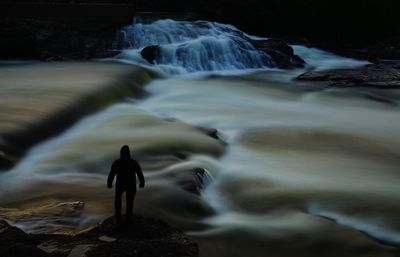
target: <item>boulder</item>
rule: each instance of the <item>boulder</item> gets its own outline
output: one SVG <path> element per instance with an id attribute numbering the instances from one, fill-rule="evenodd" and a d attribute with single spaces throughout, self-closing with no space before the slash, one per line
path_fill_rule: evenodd
<path id="1" fill-rule="evenodd" d="M 271 57 L 277 66 L 277 67 L 282 69 L 297 68 L 301 68 L 305 66 L 305 61 L 299 56 L 294 54 L 293 48 L 284 41 L 280 39 L 269 39 L 265 40 L 252 40 L 250 41 L 255 48 L 265 53 Z"/>
<path id="2" fill-rule="evenodd" d="M 150 63 L 153 64 L 154 64 L 158 57 L 159 57 L 160 53 L 160 47 L 157 45 L 151 45 L 146 47 L 141 50 L 141 56 Z"/>

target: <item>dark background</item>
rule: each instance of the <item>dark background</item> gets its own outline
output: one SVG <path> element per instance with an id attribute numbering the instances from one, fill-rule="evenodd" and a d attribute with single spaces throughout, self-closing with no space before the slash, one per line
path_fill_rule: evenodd
<path id="1" fill-rule="evenodd" d="M 135 12 L 190 12 L 195 13 L 197 18 L 230 23 L 249 33 L 268 36 L 281 37 L 289 41 L 314 45 L 319 47 L 337 50 L 350 49 L 379 49 L 384 52 L 383 57 L 399 53 L 393 50 L 400 48 L 400 0 L 352 0 L 347 1 L 337 0 L 213 0 L 186 1 L 182 0 L 139 0 L 135 1 L 123 0 L 112 1 L 98 0 L 69 1 L 65 0 L 43 1 L 34 0 L 28 1 L 15 0 L 11 1 L 0 0 L 0 38 L 8 38 L 8 42 L 0 43 L 3 48 L 0 52 L 0 57 L 8 55 L 10 57 L 19 55 L 24 56 L 21 52 L 30 53 L 33 57 L 44 51 L 54 52 L 58 46 L 52 47 L 42 47 L 48 40 L 57 46 L 55 33 L 60 38 L 67 42 L 67 48 L 71 47 L 78 52 L 84 48 L 88 51 L 99 51 L 110 46 L 112 39 L 119 27 L 130 23 L 130 17 Z M 71 37 L 77 37 L 81 43 L 86 34 L 91 42 L 87 47 L 75 45 L 79 42 L 69 42 Z M 46 5 L 53 4 L 53 9 L 48 10 Z M 114 7 L 121 4 L 128 4 L 124 7 Z M 62 52 L 71 51 L 65 48 Z M 78 6 L 82 3 L 89 5 Z M 19 45 L 18 49 L 12 45 Z M 21 40 L 26 42 L 21 45 Z M 392 52 L 386 53 L 391 48 Z M 75 6 L 72 10 L 69 6 Z M 93 42 L 97 40 L 102 43 Z"/>

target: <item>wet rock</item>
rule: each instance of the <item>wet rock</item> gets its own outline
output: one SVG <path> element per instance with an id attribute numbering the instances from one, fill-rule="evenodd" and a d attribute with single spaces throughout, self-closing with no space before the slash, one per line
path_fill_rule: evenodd
<path id="1" fill-rule="evenodd" d="M 157 58 L 159 57 L 160 53 L 160 47 L 157 45 L 152 45 L 144 48 L 141 52 L 141 56 L 150 63 L 153 64 L 154 64 Z"/>
<path id="2" fill-rule="evenodd" d="M 285 41 L 278 39 L 270 39 L 266 40 L 251 40 L 252 45 L 257 49 L 265 53 L 271 57 L 277 66 L 279 68 L 284 69 L 295 68 L 299 68 L 304 67 L 305 61 L 299 56 L 294 54 L 294 51 L 292 47 L 288 45 Z"/>
<path id="3" fill-rule="evenodd" d="M 197 126 L 196 128 L 200 131 L 211 137 L 215 139 L 220 140 L 220 138 L 218 130 L 214 128 L 210 128 Z"/>
<path id="4" fill-rule="evenodd" d="M 345 69 L 322 71 L 313 71 L 304 73 L 297 78 L 298 80 L 307 81 L 314 81 L 325 82 L 328 86 L 335 87 L 364 87 L 384 89 L 400 88 L 400 61 L 390 61 L 386 62 L 385 61 L 373 64 L 357 69 Z"/>
<path id="5" fill-rule="evenodd" d="M 76 256 L 99 257 L 123 257 L 127 256 L 150 257 L 167 256 L 184 257 L 198 256 L 198 246 L 190 240 L 181 232 L 162 221 L 134 215 L 129 223 L 125 220 L 118 220 L 113 217 L 108 218 L 101 223 L 91 228 L 74 235 L 44 234 L 33 235 L 24 233 L 23 231 L 10 225 L 4 221 L 0 221 L 0 255 L 9 257 L 30 256 L 70 256 L 74 253 Z M 98 238 L 106 238 L 112 240 L 101 240 Z"/>
<path id="6" fill-rule="evenodd" d="M 200 195 L 204 187 L 210 182 L 211 178 L 211 177 L 207 171 L 203 168 L 194 168 L 190 170 L 179 175 L 178 185 L 188 192 L 198 195 Z"/>

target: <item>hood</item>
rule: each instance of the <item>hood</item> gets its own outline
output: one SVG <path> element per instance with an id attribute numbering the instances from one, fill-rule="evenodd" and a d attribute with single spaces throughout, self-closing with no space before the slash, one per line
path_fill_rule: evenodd
<path id="1" fill-rule="evenodd" d="M 120 158 L 123 159 L 129 159 L 131 158 L 130 153 L 130 151 L 129 146 L 126 145 L 122 146 L 122 147 L 120 151 Z"/>

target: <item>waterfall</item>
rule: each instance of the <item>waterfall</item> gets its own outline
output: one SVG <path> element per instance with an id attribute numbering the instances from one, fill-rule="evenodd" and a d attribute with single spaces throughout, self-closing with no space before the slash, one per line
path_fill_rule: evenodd
<path id="1" fill-rule="evenodd" d="M 256 49 L 250 42 L 251 37 L 247 35 L 233 26 L 214 22 L 202 21 L 178 21 L 168 19 L 156 21 L 150 24 L 138 23 L 133 24 L 122 29 L 120 34 L 119 45 L 125 50 L 118 58 L 128 62 L 144 65 L 151 65 L 141 56 L 140 51 L 148 46 L 157 46 L 159 52 L 154 61 L 155 65 L 168 73 L 190 73 L 202 71 L 224 71 L 271 68 L 275 66 L 273 61 L 267 54 Z"/>

